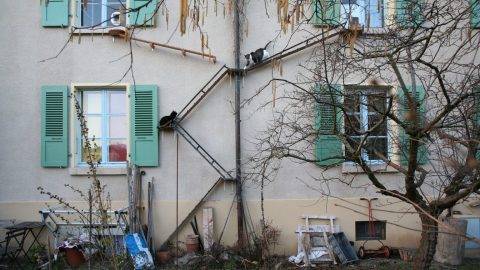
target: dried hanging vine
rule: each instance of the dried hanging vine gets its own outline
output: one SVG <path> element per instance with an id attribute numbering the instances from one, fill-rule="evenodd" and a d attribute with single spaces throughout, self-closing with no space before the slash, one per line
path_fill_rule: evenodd
<path id="1" fill-rule="evenodd" d="M 192 23 L 191 26 L 193 31 L 199 28 L 205 24 L 205 19 L 208 15 L 209 5 L 210 0 L 190 0 L 190 5 L 188 0 L 180 0 L 180 31 L 182 35 L 186 33 L 187 29 L 187 20 L 189 17 Z M 232 14 L 235 1 L 233 0 L 226 0 L 222 3 L 217 0 L 214 0 L 214 4 L 213 9 L 215 16 L 218 16 L 219 5 L 223 5 L 223 16 L 225 17 Z M 168 10 L 166 13 L 162 10 L 162 14 L 166 16 L 166 20 L 168 21 Z"/>
<path id="2" fill-rule="evenodd" d="M 180 31 L 183 36 L 186 32 L 186 22 L 188 15 L 188 4 L 187 0 L 180 0 Z"/>
<path id="3" fill-rule="evenodd" d="M 295 4 L 289 5 L 289 0 L 277 0 L 277 18 L 282 30 L 285 35 L 290 27 L 290 28 L 293 33 L 296 25 L 300 24 L 301 19 L 305 18 L 304 9 L 304 5 L 310 5 L 312 1 L 295 1 Z M 291 11 L 289 7 L 289 6 L 291 6 Z"/>

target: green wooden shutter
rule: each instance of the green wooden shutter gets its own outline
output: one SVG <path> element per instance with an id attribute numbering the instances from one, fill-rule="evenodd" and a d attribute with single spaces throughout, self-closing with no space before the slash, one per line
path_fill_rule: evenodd
<path id="1" fill-rule="evenodd" d="M 319 132 L 319 136 L 316 143 L 316 160 L 323 160 L 316 163 L 321 166 L 326 166 L 341 162 L 341 159 L 328 159 L 335 156 L 343 156 L 343 149 L 342 144 L 335 134 L 336 129 L 338 132 L 341 128 L 342 116 L 340 108 L 328 104 L 341 104 L 340 95 L 341 85 L 332 85 L 329 90 L 327 85 L 318 85 L 316 89 L 318 96 L 319 102 L 316 114 L 315 125 Z M 331 91 L 333 87 L 334 91 Z"/>
<path id="2" fill-rule="evenodd" d="M 147 4 L 147 5 L 143 7 L 137 12 L 132 12 L 130 15 L 130 25 L 137 25 L 154 26 L 155 24 L 155 18 L 154 14 L 157 8 L 157 0 L 130 0 L 130 8 L 137 8 Z"/>
<path id="3" fill-rule="evenodd" d="M 474 126 L 475 124 L 474 134 L 479 134 L 480 132 L 477 130 L 480 129 L 480 86 L 475 86 L 473 87 L 474 99 L 474 109 L 475 107 L 474 116 Z M 480 149 L 480 144 L 477 144 L 477 151 L 475 156 L 477 160 L 480 160 Z"/>
<path id="4" fill-rule="evenodd" d="M 410 29 L 419 27 L 423 23 L 424 19 L 422 4 L 423 5 L 425 4 L 425 0 L 396 0 L 396 8 L 395 17 L 396 21 L 400 28 L 405 29 Z"/>
<path id="5" fill-rule="evenodd" d="M 41 122 L 41 167 L 68 167 L 68 86 L 58 86 L 50 85 L 48 86 L 43 86 L 41 90 L 42 101 Z"/>
<path id="6" fill-rule="evenodd" d="M 480 1 L 478 0 L 470 0 L 470 3 L 472 10 L 471 9 L 470 20 L 471 28 L 480 28 Z"/>
<path id="7" fill-rule="evenodd" d="M 157 130 L 158 114 L 157 85 L 131 85 L 130 92 L 130 130 L 131 134 L 130 143 L 131 147 L 130 148 L 130 162 L 139 166 L 159 166 L 158 155 L 158 132 Z"/>
<path id="8" fill-rule="evenodd" d="M 47 27 L 59 27 L 68 26 L 69 12 L 69 0 L 41 0 L 42 18 L 42 26 Z"/>
<path id="9" fill-rule="evenodd" d="M 406 131 L 401 127 L 400 134 L 400 161 L 402 165 L 407 165 L 409 160 L 409 136 L 404 132 Z M 419 103 L 418 111 L 417 111 L 420 117 L 420 124 L 423 125 L 425 120 L 426 109 L 425 102 L 425 91 L 423 87 L 417 85 L 416 90 L 416 100 L 418 105 Z M 426 164 L 428 161 L 428 152 L 425 137 L 420 143 L 417 153 L 417 164 Z M 405 122 L 405 115 L 409 110 L 409 106 L 408 101 L 404 95 L 402 90 L 399 86 L 398 93 L 400 105 L 400 119 Z M 413 94 L 411 85 L 406 85 L 407 89 L 411 96 Z"/>
<path id="10" fill-rule="evenodd" d="M 312 13 L 313 15 L 312 20 L 312 24 L 319 26 L 338 26 L 340 23 L 340 4 L 339 0 L 315 0 L 312 4 Z"/>

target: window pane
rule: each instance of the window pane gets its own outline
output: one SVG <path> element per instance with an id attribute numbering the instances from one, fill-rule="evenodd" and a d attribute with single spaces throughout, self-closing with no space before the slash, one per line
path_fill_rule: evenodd
<path id="1" fill-rule="evenodd" d="M 109 93 L 109 113 L 112 114 L 126 114 L 126 94 L 123 90 L 122 92 L 118 91 L 113 91 Z"/>
<path id="2" fill-rule="evenodd" d="M 373 112 L 384 113 L 386 108 L 386 99 L 384 91 L 383 93 L 376 93 L 368 95 L 368 108 L 369 112 Z"/>
<path id="3" fill-rule="evenodd" d="M 120 2 L 122 3 L 125 8 L 126 4 L 126 1 L 124 0 L 118 1 L 120 0 L 107 0 L 107 3 L 108 9 L 113 9 L 118 10 L 120 6 Z"/>
<path id="4" fill-rule="evenodd" d="M 357 94 L 352 91 L 353 92 L 348 91 L 344 99 L 344 106 L 347 113 L 350 112 L 360 112 L 360 95 Z"/>
<path id="5" fill-rule="evenodd" d="M 363 87 L 358 89 L 352 89 L 347 92 L 344 100 L 345 108 L 347 112 L 344 123 L 345 133 L 350 136 L 349 141 L 353 147 L 358 146 L 358 143 L 363 137 L 362 133 L 378 124 L 369 136 L 362 147 L 362 157 L 368 160 L 380 160 L 379 155 L 373 153 L 376 151 L 388 159 L 387 137 L 388 129 L 387 122 L 382 118 L 382 114 L 385 110 L 386 106 L 386 91 L 378 88 L 368 89 Z"/>
<path id="6" fill-rule="evenodd" d="M 348 91 L 344 99 L 344 106 L 347 113 L 347 117 L 344 122 L 345 133 L 349 135 L 358 135 L 362 130 L 360 108 L 360 95 L 352 91 Z"/>
<path id="7" fill-rule="evenodd" d="M 90 154 L 92 155 L 93 161 L 94 162 L 101 162 L 102 160 L 102 145 L 101 141 L 97 140 L 93 141 L 90 140 Z M 88 154 L 87 149 L 83 140 L 82 141 L 82 162 L 88 162 Z"/>
<path id="8" fill-rule="evenodd" d="M 92 138 L 93 137 L 97 138 L 97 139 L 102 137 L 102 120 L 101 116 L 87 116 L 86 118 L 88 130 L 88 137 Z"/>
<path id="9" fill-rule="evenodd" d="M 127 136 L 127 125 L 126 116 L 111 116 L 109 122 L 109 137 L 112 138 L 126 138 Z"/>
<path id="10" fill-rule="evenodd" d="M 85 90 L 81 92 L 82 100 L 82 104 L 88 129 L 88 137 L 95 140 L 91 141 L 92 149 L 94 153 L 93 161 L 107 164 L 110 162 L 125 162 L 127 158 L 127 139 L 128 135 L 127 110 L 127 102 L 126 91 L 113 90 Z M 82 141 L 82 150 L 79 149 L 81 157 L 81 162 L 87 162 L 87 153 L 83 139 L 78 139 Z M 105 146 L 102 154 L 102 145 Z"/>
<path id="11" fill-rule="evenodd" d="M 370 3 L 367 7 L 367 22 L 369 18 L 370 23 L 369 26 L 372 27 L 383 27 L 383 0 L 366 0 Z"/>
<path id="12" fill-rule="evenodd" d="M 373 152 L 376 151 L 384 156 L 388 158 L 387 143 L 387 142 L 386 138 L 380 138 L 370 137 L 367 141 L 365 146 L 369 160 L 380 160 L 380 157 Z"/>
<path id="13" fill-rule="evenodd" d="M 110 140 L 109 145 L 109 161 L 112 162 L 123 162 L 127 160 L 127 147 L 126 140 Z"/>
<path id="14" fill-rule="evenodd" d="M 102 111 L 102 96 L 100 91 L 84 91 L 83 93 L 82 91 L 83 103 L 83 109 L 84 113 L 89 114 L 100 114 Z"/>
<path id="15" fill-rule="evenodd" d="M 355 224 L 355 231 L 356 239 L 357 241 L 362 240 L 371 240 L 376 239 L 381 240 L 385 240 L 386 234 L 386 222 L 384 221 L 375 221 L 371 222 L 367 221 L 356 221 Z"/>
<path id="16" fill-rule="evenodd" d="M 88 0 L 86 9 L 81 6 L 82 22 L 82 26 L 93 26 L 101 23 L 102 21 L 102 0 Z"/>
<path id="17" fill-rule="evenodd" d="M 368 120 L 368 127 L 371 128 L 378 124 L 380 122 L 382 122 L 378 127 L 373 130 L 372 135 L 377 136 L 386 136 L 387 132 L 387 130 L 386 119 L 383 119 L 383 116 L 379 114 L 375 114 L 377 115 L 369 115 Z"/>
<path id="18" fill-rule="evenodd" d="M 360 143 L 362 137 L 360 136 L 353 137 L 352 135 L 352 137 L 348 137 L 348 141 L 352 147 L 354 152 L 355 151 L 356 151 Z M 344 149 L 346 150 L 345 154 L 347 158 L 353 158 L 353 156 L 351 152 L 350 151 L 349 153 L 347 148 Z"/>
<path id="19" fill-rule="evenodd" d="M 352 25 L 359 24 L 363 25 L 365 27 L 369 27 L 376 28 L 385 26 L 385 7 L 384 0 L 341 0 L 341 14 L 343 22 L 345 22 L 347 27 L 351 27 Z"/>
<path id="20" fill-rule="evenodd" d="M 112 12 L 113 13 L 119 11 L 120 5 L 118 1 L 109 1 L 107 4 L 106 8 L 107 24 L 109 26 L 119 26 L 117 25 L 112 24 L 111 19 Z M 122 23 L 122 25 L 125 25 L 126 19 L 125 13 L 124 12 Z M 124 8 L 123 10 L 125 10 Z M 124 4 L 125 6 L 125 3 Z"/>
<path id="21" fill-rule="evenodd" d="M 364 3 L 362 3 L 366 0 L 342 0 L 342 10 L 341 14 L 343 19 L 350 24 L 358 24 L 362 21 L 363 23 Z"/>
<path id="22" fill-rule="evenodd" d="M 347 115 L 347 117 L 344 122 L 345 128 L 345 133 L 348 135 L 359 135 L 360 132 L 362 132 L 360 122 L 360 115 L 358 114 L 350 114 L 352 115 Z"/>

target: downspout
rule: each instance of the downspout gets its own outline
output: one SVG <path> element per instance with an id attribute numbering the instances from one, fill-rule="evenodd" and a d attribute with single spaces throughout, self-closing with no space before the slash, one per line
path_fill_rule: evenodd
<path id="1" fill-rule="evenodd" d="M 241 166 L 241 152 L 240 131 L 241 127 L 240 108 L 240 95 L 241 79 L 239 73 L 235 71 L 235 144 L 236 166 L 236 188 L 237 210 L 237 220 L 238 246 L 241 251 L 244 247 L 244 223 L 243 208 L 242 189 Z M 243 0 L 234 1 L 234 47 L 235 67 L 238 71 L 240 68 L 240 4 L 243 8 Z"/>

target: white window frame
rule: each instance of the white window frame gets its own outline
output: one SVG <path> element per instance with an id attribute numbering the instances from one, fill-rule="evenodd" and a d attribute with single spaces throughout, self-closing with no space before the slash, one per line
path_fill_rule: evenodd
<path id="1" fill-rule="evenodd" d="M 118 84 L 112 85 L 108 83 L 76 83 L 71 85 L 70 90 L 70 112 L 69 116 L 70 120 L 70 153 L 71 151 L 70 158 L 70 175 L 86 175 L 90 173 L 89 166 L 85 163 L 81 161 L 81 140 L 79 126 L 75 109 L 75 100 L 73 97 L 78 95 L 79 91 L 89 91 L 101 89 L 104 90 L 121 90 L 126 92 L 126 109 L 127 127 L 130 128 L 130 104 L 129 100 L 130 92 L 130 84 Z M 120 162 L 116 163 L 112 163 L 100 164 L 97 168 L 97 174 L 102 175 L 124 175 L 127 173 L 126 166 L 126 162 Z M 130 148 L 130 129 L 127 132 L 127 161 L 129 160 Z"/>
<path id="2" fill-rule="evenodd" d="M 98 28 L 111 27 L 116 27 L 114 26 L 107 26 L 107 24 L 106 20 L 111 18 L 107 18 L 106 11 L 106 7 L 108 2 L 118 2 L 118 0 L 101 0 L 102 4 L 101 5 L 105 8 L 102 8 L 101 22 L 105 22 L 101 25 L 97 26 Z M 76 10 L 79 13 L 74 13 L 72 14 L 76 14 L 76 21 L 75 25 L 79 27 L 84 27 L 81 23 L 82 16 L 81 15 L 83 11 L 82 4 L 83 0 L 79 0 L 78 2 L 77 0 Z M 128 0 L 124 0 L 125 2 L 125 7 L 127 7 Z M 126 21 L 126 16 L 124 16 L 124 24 Z M 117 26 L 122 28 L 122 25 Z"/>
<path id="3" fill-rule="evenodd" d="M 397 154 L 398 148 L 396 144 L 392 141 L 391 137 L 398 137 L 398 128 L 392 120 L 387 118 L 386 120 L 387 130 L 387 159 L 397 164 L 399 163 L 399 155 Z M 342 90 L 345 95 L 350 91 L 357 89 L 361 89 L 367 91 L 368 89 L 377 90 L 384 90 L 387 97 L 394 98 L 396 87 L 388 85 L 380 85 L 376 86 L 368 85 L 344 85 Z M 392 167 L 387 164 L 382 160 L 367 160 L 369 166 L 372 171 L 379 172 L 395 173 L 399 171 Z M 342 173 L 352 174 L 360 173 L 364 173 L 362 169 L 356 163 L 352 162 L 342 162 Z M 398 109 L 398 105 L 394 99 L 393 102 L 393 106 L 392 110 Z M 343 128 L 344 133 L 345 131 L 345 122 L 342 118 Z M 342 150 L 345 152 L 345 149 Z"/>

